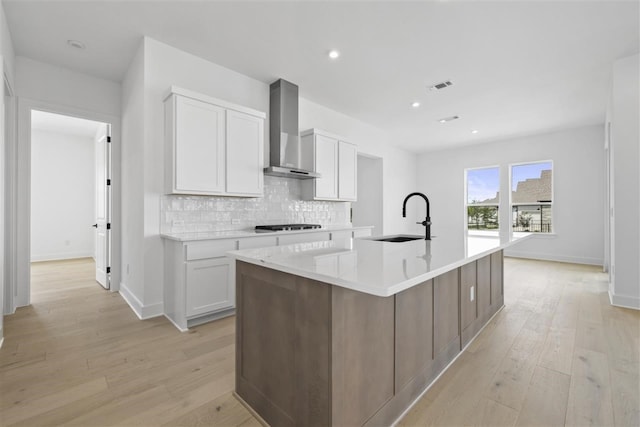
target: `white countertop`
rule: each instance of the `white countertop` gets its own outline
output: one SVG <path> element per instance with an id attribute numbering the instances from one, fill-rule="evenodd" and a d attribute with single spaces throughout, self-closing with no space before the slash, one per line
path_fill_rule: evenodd
<path id="1" fill-rule="evenodd" d="M 266 236 L 324 232 L 368 229 L 372 229 L 374 226 L 366 226 L 354 227 L 345 225 L 343 226 L 332 226 L 313 229 L 301 230 L 265 232 L 257 232 L 253 229 L 243 230 L 218 231 L 204 232 L 165 233 L 159 235 L 163 238 L 176 241 L 194 241 L 205 240 L 228 239 Z"/>
<path id="2" fill-rule="evenodd" d="M 368 238 L 314 242 L 256 249 L 250 249 L 228 252 L 227 255 L 239 260 L 354 290 L 382 297 L 390 296 L 463 265 L 524 240 L 530 236 L 521 234 L 510 241 L 501 243 L 499 237 L 469 236 L 461 236 L 457 238 L 439 236 L 430 241 L 417 240 L 400 243 L 375 241 Z"/>

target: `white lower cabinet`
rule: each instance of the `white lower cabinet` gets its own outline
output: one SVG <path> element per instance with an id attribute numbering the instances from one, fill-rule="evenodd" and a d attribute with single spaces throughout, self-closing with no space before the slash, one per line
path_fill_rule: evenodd
<path id="1" fill-rule="evenodd" d="M 227 316 L 233 315 L 235 306 L 235 264 L 233 260 L 225 256 L 226 252 L 237 249 L 238 245 L 237 240 L 232 239 L 183 242 L 169 240 L 165 240 L 165 271 L 164 304 L 165 316 L 171 320 L 179 329 L 184 331 L 192 326 Z"/>
<path id="2" fill-rule="evenodd" d="M 227 252 L 235 250 L 320 241 L 337 240 L 343 241 L 356 234 L 371 233 L 370 229 L 364 230 L 339 230 L 270 235 L 231 239 L 215 239 L 183 242 L 169 239 L 165 240 L 164 314 L 179 330 L 186 331 L 190 327 L 235 314 L 235 261 L 225 256 Z M 338 261 L 328 256 L 325 262 L 320 258 L 318 262 L 336 263 L 325 267 L 331 270 L 338 269 L 342 272 L 353 270 L 357 260 L 355 256 L 348 254 L 340 257 Z"/>
<path id="3" fill-rule="evenodd" d="M 203 315 L 225 309 L 235 307 L 235 302 L 234 263 L 231 259 L 225 257 L 186 262 L 186 316 L 189 317 Z"/>

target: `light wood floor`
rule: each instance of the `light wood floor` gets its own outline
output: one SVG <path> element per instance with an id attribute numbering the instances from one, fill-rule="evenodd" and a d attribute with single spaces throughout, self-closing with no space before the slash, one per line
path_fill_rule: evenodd
<path id="1" fill-rule="evenodd" d="M 260 424 L 230 395 L 234 385 L 234 318 L 229 318 L 200 326 L 182 334 L 163 318 L 139 321 L 119 295 L 105 291 L 94 281 L 94 262 L 85 259 L 61 262 L 37 263 L 32 266 L 32 304 L 5 318 L 5 343 L 0 352 L 0 426 L 39 426 L 50 425 L 105 426 L 109 425 L 168 426 L 256 426 Z M 401 421 L 402 426 L 451 425 L 606 425 L 635 426 L 640 425 L 640 312 L 610 306 L 606 293 L 606 277 L 595 267 L 536 261 L 507 259 L 505 263 L 505 307 L 462 355 Z"/>

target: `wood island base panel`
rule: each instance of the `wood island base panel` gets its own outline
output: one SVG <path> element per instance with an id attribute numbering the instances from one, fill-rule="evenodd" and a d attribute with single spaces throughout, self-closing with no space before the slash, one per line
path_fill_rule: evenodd
<path id="1" fill-rule="evenodd" d="M 389 297 L 376 296 L 238 260 L 236 266 L 237 305 L 236 394 L 271 426 L 389 426 L 398 420 L 503 305 L 503 254 L 501 250 L 470 262 Z"/>

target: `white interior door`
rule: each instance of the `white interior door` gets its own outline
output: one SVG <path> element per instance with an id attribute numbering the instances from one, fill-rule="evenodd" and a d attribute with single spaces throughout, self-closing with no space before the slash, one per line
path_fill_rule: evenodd
<path id="1" fill-rule="evenodd" d="M 104 125 L 104 132 L 96 137 L 95 157 L 96 185 L 96 223 L 93 225 L 96 229 L 96 281 L 106 289 L 110 288 L 110 233 L 111 229 L 110 208 L 111 187 L 110 162 L 110 125 Z"/>

